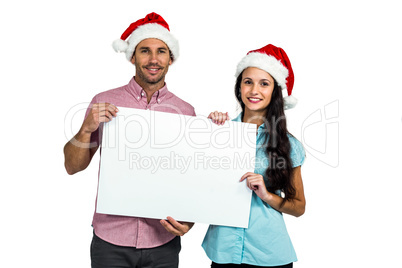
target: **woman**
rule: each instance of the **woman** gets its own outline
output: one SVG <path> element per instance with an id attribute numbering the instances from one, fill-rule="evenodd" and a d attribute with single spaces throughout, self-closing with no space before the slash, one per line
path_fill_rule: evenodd
<path id="1" fill-rule="evenodd" d="M 257 140 L 256 163 L 254 172 L 247 172 L 240 178 L 253 191 L 248 229 L 210 225 L 202 245 L 207 255 L 212 261 L 211 267 L 293 267 L 293 262 L 297 260 L 295 252 L 285 226 L 282 213 L 286 213 L 297 217 L 303 215 L 305 208 L 305 200 L 301 175 L 301 167 L 305 158 L 305 152 L 300 142 L 287 131 L 284 109 L 294 107 L 298 100 L 291 96 L 294 80 L 293 71 L 289 60 L 284 50 L 270 44 L 260 49 L 249 52 L 237 66 L 235 92 L 237 99 L 243 111 L 234 121 L 238 121 L 257 124 Z M 227 114 L 215 113 L 209 114 L 210 118 L 219 123 L 227 119 Z M 286 90 L 288 95 L 283 99 L 282 90 Z"/>

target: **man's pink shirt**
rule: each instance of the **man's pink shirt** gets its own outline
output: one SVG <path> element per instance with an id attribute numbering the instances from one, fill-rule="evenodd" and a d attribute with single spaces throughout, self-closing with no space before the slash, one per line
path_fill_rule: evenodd
<path id="1" fill-rule="evenodd" d="M 172 240 L 175 236 L 166 231 L 158 219 L 149 219 L 145 218 L 100 214 L 95 211 L 92 224 L 96 235 L 102 239 L 110 243 L 121 246 L 126 246 L 140 248 L 153 248 L 164 244 Z M 87 115 L 93 103 L 110 103 L 116 106 L 141 109 L 148 109 L 150 110 L 195 116 L 195 112 L 193 106 L 177 97 L 167 89 L 166 85 L 162 88 L 153 94 L 152 98 L 148 104 L 147 97 L 145 92 L 138 84 L 133 77 L 127 85 L 97 94 L 93 99 L 88 109 Z M 91 142 L 101 143 L 102 124 L 101 127 L 91 135 Z"/>

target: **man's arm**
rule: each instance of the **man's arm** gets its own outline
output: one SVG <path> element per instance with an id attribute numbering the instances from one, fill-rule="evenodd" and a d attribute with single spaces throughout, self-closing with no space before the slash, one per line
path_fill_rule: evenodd
<path id="1" fill-rule="evenodd" d="M 83 170 L 88 166 L 93 156 L 98 149 L 99 145 L 95 145 L 94 144 L 92 148 L 90 144 L 91 133 L 86 133 L 80 130 L 64 147 L 65 164 L 65 168 L 68 174 L 71 175 Z"/>
<path id="2" fill-rule="evenodd" d="M 107 103 L 95 103 L 92 107 L 85 120 L 79 132 L 68 142 L 66 144 L 64 148 L 65 166 L 67 173 L 71 175 L 83 170 L 88 166 L 93 156 L 98 149 L 99 145 L 90 143 L 91 138 L 91 134 L 96 131 L 99 127 L 100 123 L 105 122 L 111 121 L 113 117 L 115 117 L 118 110 L 114 105 Z"/>

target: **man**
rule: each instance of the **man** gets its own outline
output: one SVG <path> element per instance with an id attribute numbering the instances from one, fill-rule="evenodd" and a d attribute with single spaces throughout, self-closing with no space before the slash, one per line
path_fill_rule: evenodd
<path id="1" fill-rule="evenodd" d="M 171 64 L 177 59 L 179 50 L 177 40 L 171 35 L 168 24 L 162 17 L 155 13 L 151 13 L 129 26 L 120 39 L 114 42 L 113 46 L 116 51 L 125 52 L 127 58 L 136 68 L 136 74 L 127 85 L 98 94 L 92 100 L 81 128 L 74 138 L 64 146 L 65 168 L 70 175 L 83 170 L 89 165 L 93 156 L 101 143 L 101 136 L 103 123 L 111 121 L 118 111 L 117 106 L 168 112 L 194 116 L 195 112 L 192 106 L 169 92 L 165 83 L 165 76 Z M 166 220 L 161 220 L 100 214 L 95 212 L 93 219 L 94 234 L 91 246 L 91 262 L 93 268 L 104 267 L 178 267 L 178 255 L 181 249 L 180 237 L 189 231 L 194 223 L 178 222 L 169 216 Z"/>

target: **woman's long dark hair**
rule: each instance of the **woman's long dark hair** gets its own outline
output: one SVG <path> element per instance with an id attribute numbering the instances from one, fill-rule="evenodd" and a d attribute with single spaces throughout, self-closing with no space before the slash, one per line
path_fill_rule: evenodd
<path id="1" fill-rule="evenodd" d="M 290 153 L 291 148 L 288 135 L 292 135 L 288 132 L 284 108 L 282 90 L 275 80 L 274 89 L 272 95 L 271 100 L 267 108 L 266 115 L 263 120 L 267 128 L 265 135 L 264 145 L 262 149 L 266 148 L 266 154 L 269 161 L 269 165 L 264 176 L 265 183 L 268 191 L 274 193 L 278 190 L 284 193 L 283 205 L 286 200 L 290 200 L 294 198 L 296 193 L 292 180 L 292 172 L 293 168 Z M 235 88 L 235 94 L 244 114 L 245 106 L 241 98 L 241 94 L 240 90 L 243 72 L 237 77 Z"/>

